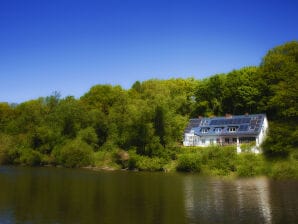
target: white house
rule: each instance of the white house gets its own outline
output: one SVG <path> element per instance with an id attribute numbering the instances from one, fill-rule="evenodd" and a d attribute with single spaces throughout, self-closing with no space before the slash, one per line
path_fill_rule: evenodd
<path id="1" fill-rule="evenodd" d="M 228 145 L 233 144 L 237 145 L 237 152 L 241 152 L 241 143 L 250 143 L 252 142 L 256 144 L 251 150 L 256 153 L 260 153 L 260 144 L 264 141 L 268 128 L 268 121 L 265 114 L 254 114 L 250 115 L 237 115 L 233 116 L 231 115 L 223 117 L 213 117 L 209 118 L 205 117 L 193 119 L 191 119 L 184 133 L 184 137 L 183 146 L 198 146 L 221 145 Z"/>

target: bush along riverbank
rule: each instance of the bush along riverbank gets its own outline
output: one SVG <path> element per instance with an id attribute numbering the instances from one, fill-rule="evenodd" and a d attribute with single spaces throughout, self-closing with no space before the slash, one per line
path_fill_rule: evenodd
<path id="1" fill-rule="evenodd" d="M 46 156 L 29 149 L 0 151 L 0 160 L 1 164 L 9 164 L 27 166 L 59 166 L 71 168 L 80 167 L 97 170 L 121 170 L 144 171 L 181 172 L 189 172 L 205 176 L 243 177 L 262 176 L 264 175 L 272 178 L 281 179 L 298 179 L 298 157 L 294 154 L 285 159 L 268 159 L 262 154 L 255 154 L 247 152 L 236 154 L 236 148 L 232 146 L 188 147 L 175 147 L 165 149 L 162 154 L 153 156 L 146 156 L 138 154 L 136 148 L 126 151 L 119 149 L 115 149 L 93 152 L 88 145 L 78 141 L 72 141 L 63 146 L 61 150 L 54 150 L 50 156 Z"/>
<path id="2" fill-rule="evenodd" d="M 287 159 L 266 159 L 263 154 L 244 153 L 238 154 L 236 152 L 236 148 L 228 146 L 226 147 L 203 147 L 205 148 L 195 147 L 187 148 L 183 147 L 176 149 L 176 151 L 166 158 L 151 158 L 140 156 L 132 157 L 128 162 L 129 165 L 133 160 L 132 166 L 128 166 L 128 168 L 135 168 L 141 170 L 154 170 L 188 172 L 195 173 L 206 176 L 218 176 L 241 177 L 248 177 L 265 175 L 272 178 L 283 179 L 298 179 L 298 162 L 297 158 L 291 157 Z"/>

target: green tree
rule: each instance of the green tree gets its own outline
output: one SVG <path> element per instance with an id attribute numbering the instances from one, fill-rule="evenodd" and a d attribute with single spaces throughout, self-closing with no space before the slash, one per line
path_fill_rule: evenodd
<path id="1" fill-rule="evenodd" d="M 282 119 L 284 118 L 297 120 L 298 111 L 298 90 L 297 86 L 298 78 L 298 41 L 292 41 L 280 46 L 278 46 L 270 50 L 263 59 L 260 66 L 258 84 L 260 91 L 261 89 L 262 98 L 259 105 L 261 111 L 266 111 L 270 118 L 277 119 Z"/>
<path id="2" fill-rule="evenodd" d="M 160 106 L 157 106 L 155 110 L 154 122 L 155 134 L 159 137 L 161 145 L 165 148 L 166 144 L 165 138 L 166 134 L 165 119 L 164 110 L 165 109 Z"/>
<path id="3" fill-rule="evenodd" d="M 93 151 L 91 146 L 79 139 L 75 139 L 68 142 L 59 149 L 57 149 L 53 153 L 57 160 L 60 164 L 66 167 L 81 167 L 93 165 L 94 161 L 93 155 Z"/>

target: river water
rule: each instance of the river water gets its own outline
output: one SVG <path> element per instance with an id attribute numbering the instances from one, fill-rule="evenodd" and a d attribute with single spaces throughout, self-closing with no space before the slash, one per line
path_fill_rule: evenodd
<path id="1" fill-rule="evenodd" d="M 264 177 L 245 179 L 227 180 L 216 178 L 206 178 L 192 174 L 128 172 L 123 171 L 113 172 L 101 172 L 77 169 L 8 167 L 0 167 L 0 224 L 18 223 L 31 224 L 57 224 L 61 223 L 70 224 L 80 223 L 85 224 L 91 223 L 102 224 L 118 223 L 125 224 L 156 224 L 221 223 L 298 223 L 298 181 L 291 180 L 275 181 Z"/>

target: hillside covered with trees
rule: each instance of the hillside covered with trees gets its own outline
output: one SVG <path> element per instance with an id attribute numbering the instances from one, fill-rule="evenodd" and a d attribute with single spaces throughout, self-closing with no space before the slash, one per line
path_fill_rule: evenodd
<path id="1" fill-rule="evenodd" d="M 278 177 L 287 174 L 292 177 L 298 177 L 298 41 L 293 41 L 271 49 L 265 56 L 258 67 L 247 67 L 224 74 L 217 74 L 202 80 L 198 80 L 194 78 L 180 79 L 136 81 L 130 89 L 126 90 L 120 86 L 102 85 L 93 86 L 88 92 L 78 99 L 70 96 L 63 98 L 56 92 L 49 96 L 27 101 L 17 105 L 12 105 L 8 103 L 0 103 L 0 164 L 10 164 L 36 166 L 41 165 L 56 165 L 68 167 L 84 167 L 89 166 L 105 168 L 110 167 L 146 170 L 182 170 L 224 175 L 236 172 L 239 175 L 271 174 Z M 181 144 L 184 130 L 190 118 L 199 116 L 219 116 L 227 113 L 235 114 L 254 113 L 266 113 L 269 120 L 269 135 L 263 145 L 264 155 L 257 155 L 247 154 L 237 155 L 234 148 L 228 147 L 224 149 L 213 147 L 203 149 L 183 148 Z"/>

